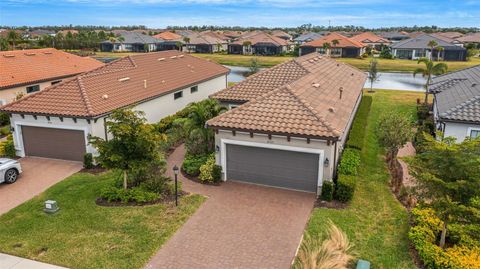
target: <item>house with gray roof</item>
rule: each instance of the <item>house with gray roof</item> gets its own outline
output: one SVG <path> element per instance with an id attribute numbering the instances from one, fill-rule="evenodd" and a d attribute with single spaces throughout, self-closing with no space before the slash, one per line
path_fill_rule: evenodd
<path id="1" fill-rule="evenodd" d="M 480 65 L 468 68 L 436 77 L 434 77 L 428 91 L 434 95 L 434 105 L 433 109 L 435 122 L 437 130 L 442 131 L 444 137 L 455 137 L 459 143 L 467 137 L 476 138 L 480 138 Z"/>
<path id="2" fill-rule="evenodd" d="M 423 34 L 416 37 L 408 39 L 395 43 L 391 45 L 392 54 L 395 58 L 404 59 L 416 60 L 424 57 L 431 58 L 435 60 L 454 61 L 466 61 L 466 49 L 462 47 L 448 42 L 435 36 L 428 34 Z M 443 50 L 434 49 L 432 50 L 428 43 L 433 40 L 438 44 L 437 47 L 442 47 Z"/>
<path id="3" fill-rule="evenodd" d="M 302 34 L 294 39 L 294 41 L 295 43 L 300 45 L 323 37 L 323 34 L 314 32 L 308 32 L 303 34 Z"/>
<path id="4" fill-rule="evenodd" d="M 159 50 L 160 45 L 163 41 L 163 40 L 147 35 L 137 32 L 133 32 L 125 31 L 119 33 L 117 37 L 112 39 L 101 42 L 101 50 L 108 52 L 118 52 L 122 51 L 133 52 L 146 52 L 155 51 Z"/>

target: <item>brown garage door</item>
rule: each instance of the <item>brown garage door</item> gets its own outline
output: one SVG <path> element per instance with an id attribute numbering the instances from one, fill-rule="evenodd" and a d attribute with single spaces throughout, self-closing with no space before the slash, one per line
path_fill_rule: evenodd
<path id="1" fill-rule="evenodd" d="M 26 126 L 22 126 L 23 142 L 26 156 L 34 156 L 67 160 L 82 161 L 86 152 L 84 131 L 50 128 Z"/>

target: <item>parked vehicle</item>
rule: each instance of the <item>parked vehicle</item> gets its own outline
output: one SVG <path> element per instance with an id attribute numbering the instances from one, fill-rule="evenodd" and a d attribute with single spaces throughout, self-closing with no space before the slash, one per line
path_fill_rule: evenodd
<path id="1" fill-rule="evenodd" d="M 16 160 L 5 158 L 0 158 L 0 183 L 6 183 L 11 184 L 17 181 L 18 178 L 22 171 L 20 163 Z"/>

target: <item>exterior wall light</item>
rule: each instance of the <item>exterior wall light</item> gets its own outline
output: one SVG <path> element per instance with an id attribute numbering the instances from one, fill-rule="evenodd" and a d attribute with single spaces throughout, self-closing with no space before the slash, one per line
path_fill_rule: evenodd
<path id="1" fill-rule="evenodd" d="M 327 158 L 325 158 L 324 163 L 324 167 L 329 167 L 329 159 Z"/>
<path id="2" fill-rule="evenodd" d="M 217 144 L 215 147 L 215 152 L 220 152 L 220 148 Z"/>

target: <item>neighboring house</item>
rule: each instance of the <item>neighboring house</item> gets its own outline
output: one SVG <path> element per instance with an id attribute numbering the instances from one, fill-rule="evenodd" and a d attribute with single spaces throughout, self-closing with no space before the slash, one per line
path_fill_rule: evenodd
<path id="1" fill-rule="evenodd" d="M 367 74 L 355 68 L 316 53 L 312 53 L 262 71 L 233 86 L 210 96 L 232 109 L 208 121 L 207 126 L 215 130 L 216 160 L 218 165 L 222 166 L 223 180 L 236 180 L 258 184 L 303 191 L 319 193 L 323 182 L 332 180 L 335 176 L 335 171 L 357 109 L 362 97 L 362 91 Z"/>
<path id="2" fill-rule="evenodd" d="M 407 33 L 395 32 L 380 32 L 382 33 L 378 33 L 378 35 L 384 38 L 385 38 L 393 43 L 394 43 L 411 38 L 410 37 Z"/>
<path id="3" fill-rule="evenodd" d="M 276 37 L 267 33 L 260 31 L 254 31 L 256 32 L 251 32 L 244 35 L 228 45 L 228 53 L 231 54 L 256 55 L 277 55 L 291 51 L 292 47 L 290 43 L 282 38 Z"/>
<path id="4" fill-rule="evenodd" d="M 64 36 L 65 36 L 69 33 L 71 33 L 73 35 L 80 33 L 79 32 L 78 30 L 72 29 L 68 29 L 66 30 L 61 30 L 56 33 L 56 34 L 60 34 L 60 33 Z"/>
<path id="5" fill-rule="evenodd" d="M 443 132 L 443 137 L 454 137 L 459 142 L 463 141 L 466 137 L 476 138 L 480 138 L 480 65 L 479 65 L 435 77 L 430 85 L 429 91 L 434 94 L 434 118 L 437 129 Z"/>
<path id="6" fill-rule="evenodd" d="M 448 38 L 453 39 L 459 38 L 463 36 L 464 36 L 464 34 L 459 32 L 438 32 L 438 34 Z"/>
<path id="7" fill-rule="evenodd" d="M 364 53 L 364 49 L 366 45 L 335 32 L 310 42 L 308 42 L 300 46 L 300 55 L 305 55 L 310 53 L 317 52 L 321 54 L 327 54 L 332 57 L 340 57 L 351 58 L 360 57 Z M 327 43 L 330 45 L 331 49 L 325 49 L 323 45 Z M 334 45 L 334 40 L 338 41 L 338 44 Z"/>
<path id="8" fill-rule="evenodd" d="M 92 135 L 108 139 L 108 133 L 105 127 L 105 122 L 113 110 L 128 107 L 144 112 L 148 122 L 153 123 L 184 108 L 189 103 L 199 101 L 226 87 L 228 69 L 218 64 L 176 51 L 166 51 L 153 53 L 140 54 L 119 59 L 104 66 L 49 87 L 44 90 L 2 107 L 2 111 L 10 114 L 15 146 L 18 156 L 35 156 L 78 161 L 82 161 L 85 153 L 95 153 L 94 148 L 88 144 L 88 136 Z"/>
<path id="9" fill-rule="evenodd" d="M 219 31 L 214 31 L 209 30 L 199 33 L 203 36 L 208 36 L 224 41 L 221 43 L 228 43 L 231 39 L 230 37 L 226 36 L 221 32 Z"/>
<path id="10" fill-rule="evenodd" d="M 271 32 L 271 35 L 285 40 L 289 41 L 293 39 L 292 35 L 289 34 L 281 30 L 275 30 Z"/>
<path id="11" fill-rule="evenodd" d="M 476 44 L 478 49 L 479 47 L 480 49 L 480 33 L 474 33 L 470 34 L 457 38 L 456 41 L 464 45 L 464 46 L 468 44 Z"/>
<path id="12" fill-rule="evenodd" d="M 238 38 L 244 34 L 244 32 L 240 31 L 224 31 L 223 34 L 225 36 L 229 38 L 231 39 L 229 40 L 236 40 L 234 39 Z"/>
<path id="13" fill-rule="evenodd" d="M 350 38 L 350 39 L 355 41 L 360 42 L 376 50 L 380 51 L 384 45 L 385 46 L 391 44 L 391 41 L 387 39 L 370 32 L 367 32 L 356 35 Z"/>
<path id="14" fill-rule="evenodd" d="M 210 53 L 226 51 L 228 47 L 228 41 L 220 39 L 207 34 L 198 33 L 194 32 L 194 33 L 184 35 L 184 51 L 192 53 Z"/>
<path id="15" fill-rule="evenodd" d="M 161 51 L 166 50 L 180 50 L 184 43 L 183 40 L 183 36 L 180 35 L 172 32 L 166 31 L 159 34 L 152 36 L 157 39 L 164 40 L 158 45 L 157 49 Z M 180 47 L 178 46 L 181 45 Z"/>
<path id="16" fill-rule="evenodd" d="M 430 58 L 431 54 L 434 60 L 455 61 L 466 61 L 466 49 L 460 46 L 450 43 L 431 35 L 427 34 L 423 34 L 415 38 L 405 40 L 395 43 L 391 45 L 392 50 L 392 54 L 395 58 L 415 60 L 424 57 Z M 443 50 L 434 49 L 432 53 L 431 49 L 428 45 L 429 41 L 434 41 L 437 43 L 437 47 L 442 47 Z"/>
<path id="17" fill-rule="evenodd" d="M 102 66 L 102 63 L 92 58 L 79 56 L 51 48 L 44 49 L 32 49 L 26 50 L 4 51 L 0 51 L 0 106 L 14 101 L 18 94 L 28 94 L 42 90 L 65 79 Z"/>
<path id="18" fill-rule="evenodd" d="M 300 44 L 300 45 L 314 40 L 319 39 L 323 36 L 321 33 L 312 32 L 308 32 L 308 33 L 301 34 L 301 35 L 297 37 L 293 40 L 296 44 Z"/>
<path id="19" fill-rule="evenodd" d="M 42 36 L 52 36 L 52 37 L 56 35 L 55 32 L 56 31 L 51 30 L 37 29 L 35 30 L 29 31 L 29 32 L 25 34 L 27 35 L 29 39 L 37 39 L 41 37 Z"/>
<path id="20" fill-rule="evenodd" d="M 162 41 L 162 40 L 155 38 L 151 36 L 142 34 L 137 32 L 128 32 L 124 31 L 119 33 L 117 37 L 113 40 L 108 40 L 101 42 L 101 50 L 105 52 L 119 52 L 123 51 L 132 52 L 149 52 L 158 50 Z"/>

